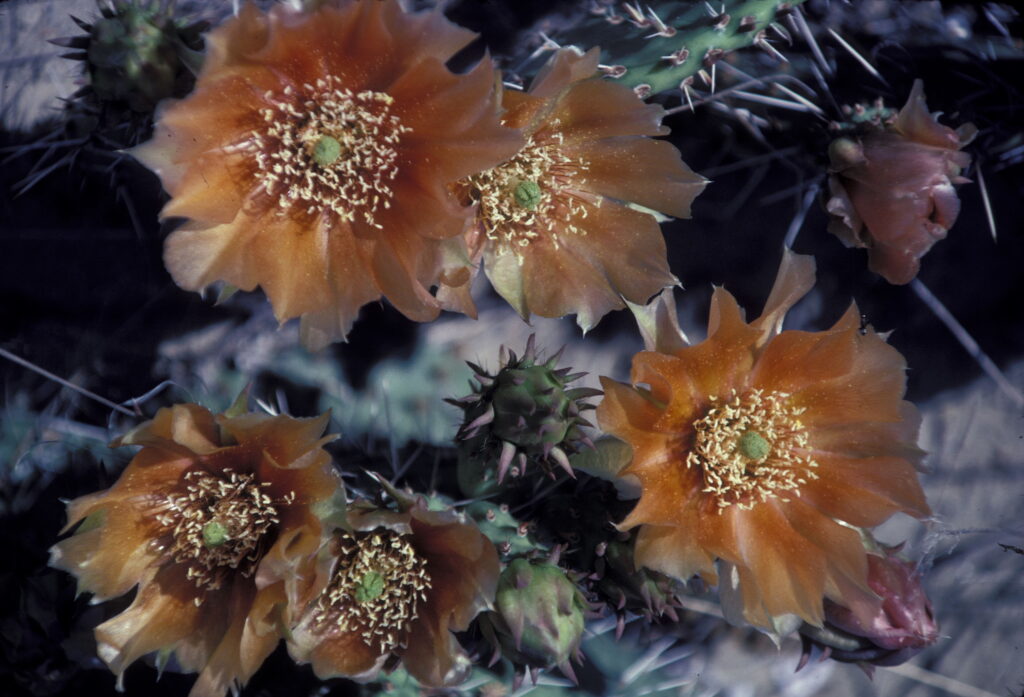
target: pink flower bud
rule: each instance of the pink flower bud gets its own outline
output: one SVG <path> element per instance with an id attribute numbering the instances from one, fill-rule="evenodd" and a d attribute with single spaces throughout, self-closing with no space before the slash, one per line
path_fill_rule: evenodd
<path id="1" fill-rule="evenodd" d="M 899 547 L 883 548 L 881 554 L 868 553 L 868 585 L 879 597 L 870 602 L 854 603 L 848 608 L 826 599 L 824 627 L 819 628 L 806 625 L 800 630 L 805 640 L 805 656 L 800 665 L 805 663 L 811 644 L 825 649 L 827 656 L 843 662 L 857 662 L 885 666 L 899 665 L 936 641 L 939 634 L 930 603 L 921 585 L 921 578 L 914 564 L 900 558 L 897 553 Z"/>

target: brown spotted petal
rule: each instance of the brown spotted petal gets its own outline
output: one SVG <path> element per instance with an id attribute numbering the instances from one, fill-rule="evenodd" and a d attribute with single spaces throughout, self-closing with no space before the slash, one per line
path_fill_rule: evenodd
<path id="1" fill-rule="evenodd" d="M 822 624 L 825 598 L 850 606 L 871 593 L 867 584 L 868 562 L 858 529 L 879 525 L 897 512 L 925 518 L 930 512 L 915 472 L 923 454 L 916 446 L 919 419 L 912 405 L 904 401 L 905 361 L 872 329 L 862 330 L 855 307 L 832 328 L 822 332 L 781 331 L 784 312 L 812 287 L 813 260 L 787 252 L 763 316 L 748 324 L 733 296 L 720 288 L 714 293 L 707 340 L 690 346 L 666 341 L 663 350 L 643 351 L 634 357 L 630 385 L 602 378 L 606 396 L 596 412 L 602 429 L 632 446 L 634 458 L 620 474 L 640 482 L 641 498 L 619 528 L 639 528 L 635 554 L 637 563 L 685 580 L 696 574 L 721 588 L 727 615 L 775 632 L 780 617 L 793 614 L 814 625 Z"/>
<path id="2" fill-rule="evenodd" d="M 829 211 L 832 215 L 829 229 L 847 245 L 868 248 L 870 268 L 893 284 L 906 284 L 917 275 L 921 258 L 935 242 L 943 238 L 958 216 L 960 203 L 953 185 L 966 181 L 959 173 L 970 164 L 970 156 L 961 150 L 973 137 L 975 128 L 969 123 L 956 130 L 940 124 L 928 111 L 924 100 L 923 83 L 917 80 L 906 104 L 893 121 L 860 137 L 842 137 L 830 145 Z"/>
<path id="3" fill-rule="evenodd" d="M 164 259 L 173 278 L 183 289 L 198 290 L 218 280 L 248 291 L 260 286 L 269 298 L 279 321 L 301 316 L 303 342 L 314 349 L 343 338 L 363 305 L 384 296 L 408 318 L 418 321 L 434 320 L 443 304 L 429 292 L 444 272 L 443 241 L 462 234 L 473 211 L 454 195 L 448 185 L 512 156 L 523 142 L 519 134 L 498 124 L 494 72 L 488 60 L 462 76 L 451 73 L 444 63 L 475 35 L 448 22 L 439 11 L 406 15 L 396 0 L 355 0 L 351 2 L 326 2 L 304 13 L 279 4 L 266 15 L 250 4 L 209 36 L 210 53 L 191 96 L 162 108 L 153 139 L 132 153 L 156 172 L 171 197 L 161 216 L 187 218 L 187 222 L 168 238 Z"/>
<path id="4" fill-rule="evenodd" d="M 503 98 L 503 124 L 524 132 L 528 142 L 516 155 L 499 166 L 463 180 L 459 188 L 464 201 L 477 205 L 476 225 L 466 238 L 471 262 L 482 256 L 484 269 L 493 287 L 526 320 L 533 314 L 552 318 L 575 313 L 579 326 L 589 331 L 608 311 L 625 308 L 626 301 L 642 305 L 663 288 L 678 283 L 668 268 L 664 240 L 652 211 L 689 218 L 690 204 L 707 182 L 687 167 L 672 144 L 648 138 L 668 133 L 661 123 L 664 112 L 660 106 L 643 103 L 629 88 L 600 78 L 597 48 L 583 55 L 568 49 L 557 52 L 526 93 L 507 91 Z M 442 285 L 442 297 L 453 297 L 455 291 Z"/>
<path id="5" fill-rule="evenodd" d="M 361 501 L 349 508 L 348 529 L 338 530 L 321 564 L 322 576 L 317 593 L 308 600 L 307 609 L 288 641 L 289 651 L 296 660 L 310 662 L 319 678 L 343 676 L 359 680 L 372 679 L 393 655 L 402 659 L 407 670 L 424 685 L 438 687 L 458 684 L 467 676 L 471 663 L 451 632 L 465 630 L 477 614 L 492 603 L 500 570 L 495 547 L 473 524 L 451 511 L 429 511 L 423 499 L 402 498 L 402 511 L 381 510 Z"/>
<path id="6" fill-rule="evenodd" d="M 75 499 L 68 504 L 68 527 L 76 532 L 51 548 L 51 565 L 77 575 L 80 590 L 102 601 L 139 588 L 130 607 L 96 628 L 99 655 L 118 676 L 137 658 L 154 651 L 173 652 L 182 668 L 199 673 L 191 697 L 217 697 L 247 681 L 276 646 L 287 619 L 286 603 L 302 580 L 314 577 L 316 554 L 322 543 L 321 517 L 329 517 L 345 497 L 341 482 L 322 446 L 333 437 L 321 437 L 329 417 L 305 419 L 257 414 L 215 415 L 199 405 L 187 404 L 161 409 L 155 417 L 114 442 L 114 446 L 133 445 L 142 447 L 109 490 Z"/>

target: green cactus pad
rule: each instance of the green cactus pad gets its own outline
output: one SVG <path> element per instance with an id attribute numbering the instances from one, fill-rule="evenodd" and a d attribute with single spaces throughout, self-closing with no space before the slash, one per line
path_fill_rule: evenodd
<path id="1" fill-rule="evenodd" d="M 601 46 L 601 63 L 608 74 L 634 89 L 642 96 L 681 88 L 683 82 L 694 77 L 703 69 L 708 69 L 727 52 L 755 45 L 766 47 L 768 27 L 804 0 L 730 0 L 710 3 L 676 0 L 665 0 L 645 5 L 635 4 L 637 9 L 649 10 L 640 14 L 622 9 L 620 4 L 600 3 L 598 10 L 565 34 L 554 37 L 558 43 L 586 48 Z"/>

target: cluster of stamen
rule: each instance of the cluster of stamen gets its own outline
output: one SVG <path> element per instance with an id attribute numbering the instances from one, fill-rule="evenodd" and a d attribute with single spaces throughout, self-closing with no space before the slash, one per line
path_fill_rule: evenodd
<path id="1" fill-rule="evenodd" d="M 222 476 L 199 470 L 190 471 L 184 475 L 184 490 L 170 495 L 156 518 L 169 542 L 159 542 L 175 561 L 187 565 L 187 575 L 200 589 L 215 590 L 221 587 L 227 573 L 239 573 L 246 577 L 251 577 L 266 546 L 266 538 L 280 522 L 275 502 L 265 491 L 267 484 L 257 482 L 253 474 L 241 474 L 225 469 Z M 289 504 L 295 495 L 291 494 L 282 501 Z M 194 599 L 198 606 L 203 598 L 199 595 Z"/>
<path id="2" fill-rule="evenodd" d="M 516 156 L 497 167 L 466 179 L 468 198 L 479 205 L 478 219 L 487 238 L 516 253 L 522 263 L 522 251 L 534 240 L 542 236 L 551 239 L 557 250 L 561 243 L 560 236 L 566 234 L 586 234 L 586 229 L 578 226 L 574 222 L 588 217 L 585 203 L 600 205 L 600 197 L 589 196 L 573 189 L 575 177 L 587 168 L 586 163 L 575 160 L 562 151 L 562 134 L 555 132 L 539 142 L 532 137 Z"/>
<path id="3" fill-rule="evenodd" d="M 337 78 L 330 76 L 297 89 L 288 85 L 280 94 L 268 91 L 264 96 L 267 107 L 260 111 L 265 124 L 251 132 L 245 142 L 234 147 L 253 153 L 263 191 L 283 210 L 298 206 L 311 216 L 329 212 L 344 221 L 354 221 L 359 215 L 366 224 L 381 228 L 374 215 L 378 210 L 390 208 L 393 192 L 390 184 L 397 175 L 397 146 L 403 134 L 410 131 L 390 110 L 394 98 L 384 93 L 370 91 L 354 92 L 341 86 Z"/>
<path id="4" fill-rule="evenodd" d="M 808 437 L 799 417 L 806 409 L 790 405 L 788 394 L 754 389 L 740 395 L 734 390 L 729 400 L 712 399 L 712 404 L 704 417 L 694 423 L 694 443 L 686 459 L 686 467 L 698 469 L 702 473 L 704 484 L 703 492 L 715 497 L 719 512 L 732 505 L 747 509 L 776 496 L 784 500 L 786 491 L 799 496 L 799 487 L 818 475 L 812 470 L 818 466 L 807 454 Z"/>
<path id="5" fill-rule="evenodd" d="M 333 626 L 342 632 L 357 632 L 368 646 L 384 653 L 404 643 L 410 624 L 416 619 L 419 603 L 424 602 L 431 583 L 425 561 L 410 544 L 409 537 L 383 528 L 370 532 L 342 533 L 337 540 L 338 560 L 330 583 L 319 599 L 315 610 L 314 621 L 321 626 Z"/>

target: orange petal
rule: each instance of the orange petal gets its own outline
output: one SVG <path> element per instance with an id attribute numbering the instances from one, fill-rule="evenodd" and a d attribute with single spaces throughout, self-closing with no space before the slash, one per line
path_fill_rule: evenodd
<path id="1" fill-rule="evenodd" d="M 203 62 L 203 71 L 207 73 L 215 73 L 236 62 L 244 63 L 240 58 L 255 53 L 265 46 L 269 36 L 269 23 L 267 18 L 254 4 L 244 4 L 237 13 L 237 20 L 233 22 L 226 22 L 212 31 L 205 37 L 206 47 L 206 55 Z"/>
<path id="2" fill-rule="evenodd" d="M 311 664 L 314 672 L 319 678 L 344 677 L 360 680 L 370 679 L 379 671 L 388 655 L 381 655 L 366 645 L 357 632 L 329 631 L 322 635 L 309 635 L 298 629 L 295 633 L 295 641 L 312 643 L 308 653 L 292 652 L 297 661 L 308 660 Z M 290 643 L 289 649 L 295 645 Z"/>
<path id="3" fill-rule="evenodd" d="M 637 538 L 634 552 L 636 563 L 685 581 L 697 574 L 715 576 L 715 558 L 697 543 L 692 529 L 685 527 L 665 527 L 650 525 L 642 528 Z"/>
<path id="4" fill-rule="evenodd" d="M 853 346 L 853 358 L 846 371 L 829 380 L 808 383 L 800 387 L 793 386 L 791 401 L 792 405 L 808 409 L 800 418 L 809 429 L 838 424 L 878 421 L 899 422 L 902 418 L 901 406 L 905 385 L 905 361 L 898 351 L 889 345 L 872 330 L 864 335 L 852 329 L 843 334 Z M 833 350 L 813 357 L 816 364 L 819 360 L 825 363 L 818 370 L 827 370 L 828 360 L 837 353 Z M 758 374 L 758 384 L 769 388 L 773 383 L 767 373 Z"/>
<path id="5" fill-rule="evenodd" d="M 839 520 L 854 526 L 867 528 L 879 525 L 895 514 L 904 510 L 903 506 L 888 495 L 888 489 L 893 485 L 884 474 L 883 492 L 861 487 L 856 477 L 851 479 L 843 476 L 842 472 L 834 473 L 823 470 L 821 476 L 801 486 L 800 493 L 802 500 L 834 519 Z"/>
<path id="6" fill-rule="evenodd" d="M 444 618 L 435 617 L 433 607 L 425 609 L 424 614 L 411 625 L 408 645 L 402 652 L 403 662 L 410 674 L 426 687 L 440 687 L 456 685 L 464 681 L 472 668 L 472 664 L 452 633 L 446 629 Z"/>
<path id="7" fill-rule="evenodd" d="M 652 426 L 661 416 L 661 410 L 647 398 L 630 385 L 623 384 L 601 376 L 600 381 L 605 394 L 596 411 L 598 422 L 603 430 L 637 447 L 652 439 L 662 442 L 665 436 L 653 433 Z"/>
<path id="8" fill-rule="evenodd" d="M 771 292 L 760 317 L 752 324 L 762 329 L 766 338 L 779 334 L 786 312 L 810 291 L 816 280 L 816 264 L 813 256 L 796 254 L 784 248 L 782 259 Z"/>
<path id="9" fill-rule="evenodd" d="M 149 579 L 143 579 L 138 594 L 127 610 L 95 628 L 98 652 L 114 673 L 119 674 L 139 657 L 156 650 L 171 647 L 177 642 L 194 635 L 202 635 L 205 642 L 218 641 L 227 624 L 223 604 L 209 603 L 202 609 L 194 605 L 195 585 L 191 580 L 185 579 L 184 566 L 172 564 L 159 569 Z"/>
<path id="10" fill-rule="evenodd" d="M 576 217 L 572 223 L 585 230 L 585 234 L 564 235 L 560 238 L 565 247 L 562 253 L 574 254 L 587 261 L 588 265 L 602 274 L 615 292 L 635 304 L 644 304 L 662 289 L 678 282 L 668 267 L 666 247 L 660 227 L 652 216 L 605 200 L 601 206 L 583 205 L 587 213 L 586 218 Z"/>
<path id="11" fill-rule="evenodd" d="M 747 566 L 757 581 L 765 611 L 771 615 L 797 614 L 807 622 L 820 626 L 823 618 L 823 600 L 825 581 L 825 563 L 822 552 L 792 528 L 779 508 L 786 504 L 769 501 L 736 515 L 737 533 L 743 565 Z"/>
<path id="12" fill-rule="evenodd" d="M 551 240 L 542 237 L 532 240 L 523 253 L 523 262 L 521 266 L 522 286 L 528 312 L 545 317 L 559 317 L 576 313 L 579 326 L 585 331 L 591 329 L 603 315 L 612 310 L 624 308 L 624 303 L 612 287 L 604 273 L 585 260 L 577 256 L 566 246 L 556 248 Z M 504 289 L 495 285 L 496 290 L 505 297 Z M 576 240 L 568 240 L 571 245 Z"/>
<path id="13" fill-rule="evenodd" d="M 926 517 L 931 514 L 918 478 L 918 474 L 912 463 L 897 457 L 871 457 L 855 458 L 817 453 L 814 456 L 820 467 L 820 477 L 842 482 L 849 490 L 851 496 L 856 496 L 863 491 L 869 491 L 884 497 L 899 506 L 899 510 L 918 517 Z"/>
<path id="14" fill-rule="evenodd" d="M 918 468 L 926 453 L 917 446 L 917 441 L 921 418 L 917 410 L 911 403 L 904 401 L 900 403 L 902 419 L 897 422 L 842 423 L 827 427 L 816 427 L 809 433 L 810 447 L 815 452 L 832 454 L 849 458 L 860 458 L 876 456 L 890 456 L 906 460 Z"/>
<path id="15" fill-rule="evenodd" d="M 658 105 L 644 103 L 626 86 L 609 82 L 599 78 L 593 78 L 576 83 L 560 98 L 549 119 L 549 123 L 558 122 L 557 131 L 563 135 L 566 143 L 593 140 L 618 136 L 665 135 L 669 130 L 660 124 L 665 111 Z"/>
<path id="16" fill-rule="evenodd" d="M 867 591 L 867 559 L 860 533 L 852 528 L 841 525 L 812 507 L 799 498 L 795 497 L 780 507 L 790 524 L 797 533 L 814 544 L 826 558 L 829 580 L 838 588 L 848 585 L 838 576 Z M 833 597 L 837 602 L 842 602 L 842 597 Z"/>
<path id="17" fill-rule="evenodd" d="M 707 180 L 695 173 L 683 162 L 677 149 L 668 142 L 627 136 L 567 144 L 564 149 L 565 154 L 587 164 L 580 175 L 579 188 L 626 202 L 631 202 L 679 218 L 690 218 L 690 204 L 707 184 Z"/>
<path id="18" fill-rule="evenodd" d="M 594 76 L 597 71 L 600 60 L 600 49 L 595 47 L 583 54 L 579 54 L 572 48 L 561 49 L 541 68 L 530 85 L 529 94 L 533 96 L 546 98 L 555 96 L 572 83 Z"/>

